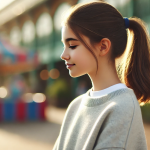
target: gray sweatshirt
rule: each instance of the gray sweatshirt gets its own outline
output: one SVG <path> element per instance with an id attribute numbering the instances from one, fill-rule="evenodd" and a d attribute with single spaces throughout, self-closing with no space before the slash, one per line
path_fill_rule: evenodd
<path id="1" fill-rule="evenodd" d="M 141 111 L 139 104 L 133 90 L 129 88 L 123 88 L 118 90 L 117 90 L 98 98 L 93 98 L 89 96 L 90 88 L 86 93 L 79 96 L 72 101 L 68 107 L 61 127 L 59 135 L 52 150 L 147 150 L 147 144 L 143 124 L 142 118 Z"/>

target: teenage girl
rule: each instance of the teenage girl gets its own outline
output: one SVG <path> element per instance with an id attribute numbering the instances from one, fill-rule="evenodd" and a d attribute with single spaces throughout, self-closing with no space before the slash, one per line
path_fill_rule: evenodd
<path id="1" fill-rule="evenodd" d="M 53 148 L 53 150 L 147 150 L 147 144 L 142 119 L 141 111 L 139 103 L 143 102 L 147 103 L 150 99 L 150 42 L 147 31 L 143 22 L 138 18 L 123 18 L 121 14 L 112 6 L 105 2 L 96 1 L 98 2 L 93 2 L 78 4 L 71 8 L 68 13 L 63 22 L 62 31 L 62 41 L 64 45 L 64 50 L 61 56 L 67 66 L 71 77 L 78 77 L 86 74 L 90 77 L 92 84 L 92 88 L 87 91 L 86 93 L 79 96 L 72 101 L 68 107 L 63 121 L 59 135 Z M 116 59 L 121 57 L 121 61 L 119 69 L 117 69 Z M 131 36 L 133 39 L 128 40 Z"/>

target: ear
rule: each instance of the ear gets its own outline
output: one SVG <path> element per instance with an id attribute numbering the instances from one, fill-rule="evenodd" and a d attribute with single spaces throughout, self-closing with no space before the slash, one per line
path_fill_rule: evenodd
<path id="1" fill-rule="evenodd" d="M 104 56 L 105 55 L 110 51 L 111 45 L 111 41 L 107 38 L 103 38 L 98 45 L 99 45 L 98 48 L 98 52 L 100 56 Z"/>

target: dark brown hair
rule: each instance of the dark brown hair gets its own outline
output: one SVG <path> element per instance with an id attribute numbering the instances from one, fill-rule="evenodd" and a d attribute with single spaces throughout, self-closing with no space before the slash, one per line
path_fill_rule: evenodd
<path id="1" fill-rule="evenodd" d="M 94 47 L 95 44 L 99 42 L 104 38 L 108 38 L 111 42 L 111 53 L 110 60 L 115 63 L 115 59 L 121 57 L 119 56 L 124 56 L 122 62 L 118 65 L 117 73 L 121 81 L 126 84 L 126 86 L 133 89 L 137 98 L 139 102 L 147 103 L 150 99 L 150 44 L 149 36 L 143 21 L 138 18 L 129 18 L 129 33 L 126 29 L 124 20 L 122 16 L 118 11 L 118 10 L 106 2 L 96 1 L 97 2 L 92 2 L 80 4 L 71 7 L 62 25 L 68 25 L 77 37 L 93 55 L 95 57 L 97 64 L 97 70 L 98 68 L 98 60 L 94 52 L 88 44 L 83 41 L 82 36 L 83 35 L 88 37 L 90 41 L 90 44 Z M 132 42 L 128 41 L 132 36 Z"/>

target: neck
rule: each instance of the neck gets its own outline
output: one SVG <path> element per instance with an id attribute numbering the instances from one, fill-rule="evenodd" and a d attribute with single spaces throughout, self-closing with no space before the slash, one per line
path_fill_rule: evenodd
<path id="1" fill-rule="evenodd" d="M 96 75 L 94 74 L 89 74 L 90 80 L 91 78 L 92 86 L 93 86 L 92 89 L 93 91 L 97 91 L 102 90 L 111 86 L 115 84 L 121 83 L 117 74 L 115 65 L 111 65 L 113 64 L 109 65 L 98 68 L 97 74 Z"/>

